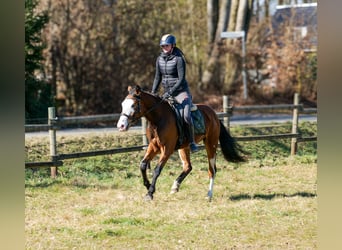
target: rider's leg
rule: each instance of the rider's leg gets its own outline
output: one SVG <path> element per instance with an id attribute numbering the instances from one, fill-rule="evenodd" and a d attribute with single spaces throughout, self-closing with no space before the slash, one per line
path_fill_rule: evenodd
<path id="1" fill-rule="evenodd" d="M 182 92 L 182 93 L 175 97 L 178 103 L 181 103 L 183 107 L 184 111 L 184 120 L 188 127 L 189 133 L 190 149 L 193 153 L 198 151 L 199 149 L 195 142 L 195 137 L 193 121 L 191 115 L 191 106 L 192 104 L 191 97 L 190 93 L 186 92 Z"/>
<path id="2" fill-rule="evenodd" d="M 192 153 L 199 151 L 199 149 L 195 142 L 195 134 L 193 120 L 191 116 L 191 102 L 187 102 L 185 106 L 184 107 L 184 119 L 186 123 L 187 124 L 189 129 L 189 133 L 190 149 Z"/>

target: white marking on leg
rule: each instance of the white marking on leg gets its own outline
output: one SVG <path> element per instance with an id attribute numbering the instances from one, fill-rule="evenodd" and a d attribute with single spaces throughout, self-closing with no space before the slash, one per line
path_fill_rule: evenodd
<path id="1" fill-rule="evenodd" d="M 208 194 L 208 198 L 211 199 L 213 195 L 214 180 L 214 178 L 210 178 L 209 189 Z"/>
<path id="2" fill-rule="evenodd" d="M 180 184 L 175 180 L 171 188 L 171 190 L 170 194 L 173 194 L 178 192 L 179 190 Z M 180 150 L 178 150 L 178 153 L 182 163 L 183 169 L 185 164 L 185 163 L 182 158 L 180 152 Z"/>
<path id="3" fill-rule="evenodd" d="M 170 194 L 173 194 L 178 192 L 179 190 L 179 188 L 180 184 L 175 180 L 172 186 Z"/>
<path id="4" fill-rule="evenodd" d="M 210 180 L 209 185 L 208 197 L 210 201 L 212 199 L 213 193 L 214 181 L 216 173 L 215 172 L 215 167 L 216 157 L 213 158 L 211 158 L 209 162 L 211 167 L 213 170 L 213 176 L 208 180 Z"/>

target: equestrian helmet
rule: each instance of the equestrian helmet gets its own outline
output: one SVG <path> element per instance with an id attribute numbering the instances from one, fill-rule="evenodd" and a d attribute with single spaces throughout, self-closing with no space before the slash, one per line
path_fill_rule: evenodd
<path id="1" fill-rule="evenodd" d="M 175 36 L 174 36 L 170 34 L 166 34 L 164 35 L 163 35 L 160 41 L 160 46 L 165 45 L 174 45 L 176 44 L 176 40 Z"/>

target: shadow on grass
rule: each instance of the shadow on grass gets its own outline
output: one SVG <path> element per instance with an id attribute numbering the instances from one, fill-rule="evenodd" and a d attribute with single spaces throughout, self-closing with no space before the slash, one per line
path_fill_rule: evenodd
<path id="1" fill-rule="evenodd" d="M 66 181 L 55 179 L 56 180 L 51 180 L 38 182 L 30 183 L 25 183 L 25 188 L 47 188 L 53 186 L 63 185 L 64 186 L 73 187 L 81 189 L 93 188 L 101 190 L 116 189 L 119 187 L 117 184 L 113 183 L 102 184 L 94 183 L 87 183 L 86 180 L 81 179 L 75 179 L 67 181 Z"/>
<path id="2" fill-rule="evenodd" d="M 260 199 L 267 200 L 271 200 L 275 198 L 284 198 L 300 196 L 300 197 L 309 198 L 315 197 L 318 195 L 314 193 L 304 192 L 297 192 L 293 194 L 254 194 L 256 195 L 243 194 L 230 196 L 229 199 L 233 201 L 245 200 Z"/>
<path id="3" fill-rule="evenodd" d="M 56 181 L 56 180 L 54 181 L 44 181 L 32 183 L 25 183 L 25 188 L 45 188 L 56 185 L 61 184 L 63 183 L 60 181 Z"/>

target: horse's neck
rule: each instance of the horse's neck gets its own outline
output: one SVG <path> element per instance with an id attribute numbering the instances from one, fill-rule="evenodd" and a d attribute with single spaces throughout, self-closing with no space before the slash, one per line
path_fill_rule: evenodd
<path id="1" fill-rule="evenodd" d="M 166 109 L 165 108 L 166 103 L 162 102 L 161 103 L 161 99 L 147 93 L 144 93 L 144 96 L 141 96 L 142 104 L 143 102 L 144 108 L 145 118 L 151 122 L 155 124 L 157 124 L 162 118 L 164 119 L 166 115 L 164 110 L 168 110 Z"/>

